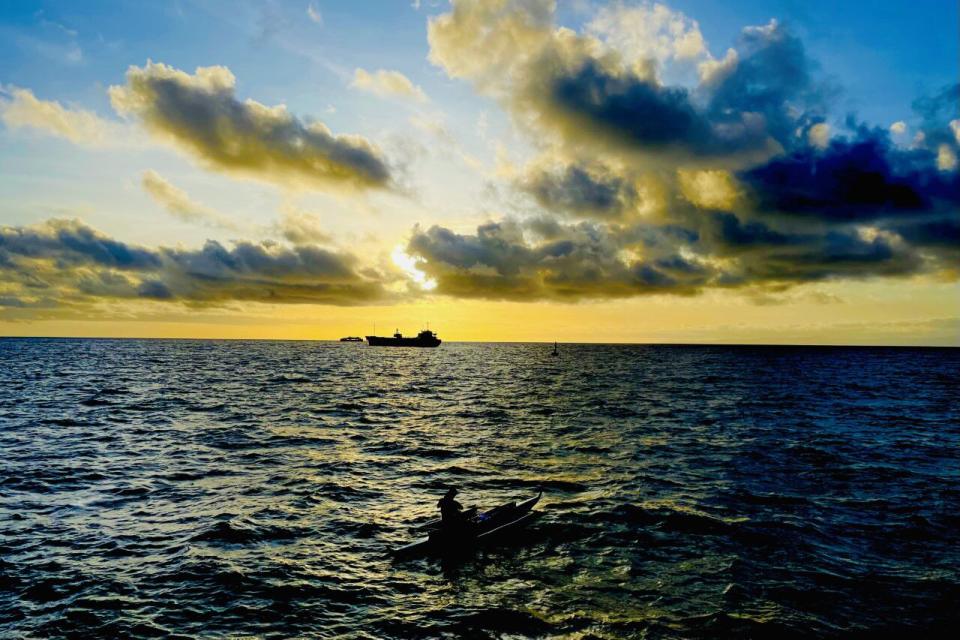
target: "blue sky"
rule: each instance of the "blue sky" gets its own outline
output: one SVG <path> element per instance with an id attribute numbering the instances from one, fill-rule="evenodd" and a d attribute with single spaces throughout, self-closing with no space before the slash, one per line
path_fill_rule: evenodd
<path id="1" fill-rule="evenodd" d="M 98 84 L 120 81 L 126 66 L 154 59 L 182 68 L 224 63 L 263 93 L 262 101 L 281 100 L 308 111 L 318 107 L 320 93 L 341 94 L 342 80 L 315 61 L 322 60 L 349 71 L 356 67 L 399 67 L 430 89 L 439 90 L 446 82 L 426 60 L 427 49 L 425 16 L 442 12 L 444 3 L 424 1 L 419 11 L 403 0 L 348 3 L 315 1 L 324 22 L 319 26 L 306 18 L 307 2 L 28 2 L 20 0 L 0 5 L 0 18 L 5 36 L 0 42 L 0 74 L 6 83 L 33 87 L 37 93 L 53 93 L 110 112 Z M 842 84 L 848 104 L 869 121 L 906 118 L 913 97 L 955 80 L 958 73 L 958 4 L 949 0 L 893 1 L 874 3 L 813 1 L 715 2 L 677 0 L 669 5 L 698 21 L 710 47 L 717 53 L 732 45 L 741 28 L 777 18 L 795 28 L 814 57 Z M 577 27 L 589 14 L 582 2 L 559 2 L 563 22 Z"/>

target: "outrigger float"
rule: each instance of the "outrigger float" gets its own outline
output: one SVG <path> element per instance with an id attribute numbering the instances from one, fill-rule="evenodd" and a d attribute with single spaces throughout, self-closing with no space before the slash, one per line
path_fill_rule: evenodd
<path id="1" fill-rule="evenodd" d="M 464 512 L 465 521 L 463 530 L 454 533 L 444 530 L 439 519 L 422 524 L 416 529 L 429 531 L 427 536 L 391 551 L 393 558 L 400 559 L 428 555 L 450 555 L 464 552 L 499 539 L 529 523 L 540 514 L 532 510 L 542 496 L 542 489 L 537 496 L 519 503 L 510 502 L 481 513 L 474 508 Z"/>

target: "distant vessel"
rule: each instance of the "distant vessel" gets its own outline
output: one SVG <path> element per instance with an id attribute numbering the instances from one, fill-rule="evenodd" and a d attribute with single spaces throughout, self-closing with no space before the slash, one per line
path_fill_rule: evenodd
<path id="1" fill-rule="evenodd" d="M 441 344 L 441 340 L 431 330 L 423 330 L 415 337 L 403 337 L 398 329 L 392 337 L 368 336 L 366 338 L 370 346 L 418 347 L 436 347 Z"/>
<path id="2" fill-rule="evenodd" d="M 340 338 L 339 342 L 363 342 L 363 338 L 355 336 L 347 336 L 349 337 L 344 337 Z"/>
<path id="3" fill-rule="evenodd" d="M 553 352 L 552 350 L 551 356 L 555 357 L 559 356 L 558 347 L 558 345 L 555 341 Z"/>

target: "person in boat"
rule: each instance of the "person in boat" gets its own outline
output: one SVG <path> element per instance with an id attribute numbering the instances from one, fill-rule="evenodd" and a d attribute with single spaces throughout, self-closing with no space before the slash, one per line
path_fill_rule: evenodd
<path id="1" fill-rule="evenodd" d="M 463 528 L 465 524 L 465 520 L 462 505 L 455 498 L 459 491 L 454 487 L 450 487 L 442 498 L 438 501 L 437 505 L 441 513 L 441 525 L 444 530 L 455 530 Z"/>

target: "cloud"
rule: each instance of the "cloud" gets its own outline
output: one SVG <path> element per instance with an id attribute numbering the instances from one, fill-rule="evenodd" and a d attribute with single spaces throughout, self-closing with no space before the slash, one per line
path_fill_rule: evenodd
<path id="1" fill-rule="evenodd" d="M 950 172 L 957 168 L 957 155 L 953 148 L 947 144 L 941 144 L 938 146 L 937 159 L 937 166 L 941 171 Z"/>
<path id="2" fill-rule="evenodd" d="M 323 17 L 320 11 L 314 2 L 310 2 L 307 7 L 306 12 L 309 19 L 313 22 L 318 25 L 323 25 Z"/>
<path id="3" fill-rule="evenodd" d="M 950 217 L 936 218 L 917 221 L 912 220 L 898 221 L 891 225 L 891 229 L 908 241 L 921 246 L 940 246 L 952 249 L 954 253 L 960 254 L 960 220 L 955 216 Z"/>
<path id="4" fill-rule="evenodd" d="M 830 136 L 830 128 L 828 124 L 824 123 L 817 123 L 810 127 L 807 133 L 808 140 L 811 145 L 817 148 L 822 149 L 826 148 L 829 144 Z"/>
<path id="5" fill-rule="evenodd" d="M 957 106 L 960 102 L 960 83 L 944 86 L 938 92 L 918 97 L 913 103 L 913 110 L 921 120 L 920 129 L 916 135 L 915 146 L 933 150 L 944 158 L 942 163 L 944 170 L 949 170 L 951 156 L 955 157 L 960 149 L 960 123 L 957 119 Z"/>
<path id="6" fill-rule="evenodd" d="M 39 225 L 23 227 L 0 227 L 0 265 L 10 266 L 16 258 L 50 260 L 59 267 L 68 268 L 79 266 L 96 266 L 128 271 L 144 271 L 159 268 L 162 262 L 157 254 L 144 248 L 129 246 L 103 235 L 75 220 L 54 219 Z"/>
<path id="7" fill-rule="evenodd" d="M 782 148 L 789 149 L 803 142 L 794 135 L 796 129 L 816 120 L 825 108 L 831 93 L 829 88 L 815 81 L 812 73 L 813 63 L 807 56 L 802 42 L 775 20 L 763 26 L 743 28 L 732 63 L 721 66 L 704 81 L 698 91 L 709 100 L 706 112 L 713 125 L 722 131 L 729 127 L 736 130 L 750 122 L 759 127 Z"/>
<path id="8" fill-rule="evenodd" d="M 239 226 L 228 218 L 216 211 L 192 200 L 188 194 L 170 183 L 154 170 L 147 170 L 142 176 L 141 185 L 150 197 L 174 217 L 188 223 L 198 223 L 208 226 L 237 230 Z"/>
<path id="9" fill-rule="evenodd" d="M 675 60 L 695 63 L 711 59 L 697 21 L 658 3 L 633 6 L 621 4 L 613 4 L 602 8 L 586 27 L 587 33 L 605 42 L 609 48 L 619 51 L 626 62 L 642 66 L 652 59 L 662 66 Z"/>
<path id="10" fill-rule="evenodd" d="M 414 84 L 404 75 L 397 71 L 385 70 L 381 69 L 371 73 L 363 69 L 357 68 L 351 86 L 358 89 L 369 92 L 382 97 L 395 97 L 412 100 L 416 102 L 425 103 L 429 100 L 426 95 L 420 87 Z"/>
<path id="11" fill-rule="evenodd" d="M 750 135 L 755 140 L 745 143 L 740 135 L 730 138 L 730 143 L 715 135 L 710 123 L 693 105 L 689 92 L 684 89 L 658 85 L 655 81 L 637 76 L 614 73 L 589 60 L 576 70 L 556 78 L 550 88 L 550 114 L 569 136 L 580 131 L 602 136 L 605 140 L 654 151 L 680 149 L 693 153 L 725 153 L 734 151 L 741 144 L 764 146 L 763 137 Z"/>
<path id="12" fill-rule="evenodd" d="M 956 175 L 943 175 L 934 168 L 934 154 L 924 150 L 905 151 L 892 148 L 884 132 L 867 130 L 851 139 L 835 139 L 827 149 L 804 148 L 741 173 L 739 177 L 751 190 L 758 201 L 758 208 L 764 212 L 793 214 L 831 221 L 871 220 L 914 212 L 928 212 L 942 206 L 957 206 L 960 202 L 960 182 Z"/>
<path id="13" fill-rule="evenodd" d="M 534 166 L 517 182 L 520 188 L 534 197 L 538 204 L 548 210 L 580 217 L 603 219 L 617 219 L 630 216 L 639 206 L 640 195 L 635 184 L 626 177 L 618 175 L 601 165 L 585 166 L 578 163 L 551 167 Z"/>
<path id="14" fill-rule="evenodd" d="M 106 300 L 153 300 L 201 305 L 222 305 L 236 300 L 277 304 L 305 303 L 310 304 L 349 305 L 381 302 L 389 298 L 382 284 L 382 275 L 371 269 L 359 269 L 357 257 L 310 244 L 286 245 L 269 242 L 236 242 L 231 248 L 209 240 L 200 249 L 162 248 L 152 249 L 130 245 L 113 239 L 76 220 L 51 220 L 28 227 L 0 227 L 0 279 L 6 288 L 3 292 L 7 307 L 42 304 L 46 308 L 94 304 Z"/>
<path id="15" fill-rule="evenodd" d="M 720 169 L 679 169 L 674 173 L 638 174 L 625 165 L 531 164 L 516 182 L 521 190 L 533 196 L 543 213 L 525 220 L 505 220 L 480 226 L 474 234 L 458 233 L 440 226 L 414 230 L 406 250 L 422 273 L 437 283 L 436 292 L 453 296 L 524 300 L 573 300 L 658 294 L 691 295 L 709 289 L 745 291 L 754 299 L 792 287 L 838 279 L 864 279 L 934 274 L 954 279 L 960 252 L 960 230 L 956 218 L 960 196 L 958 174 L 939 171 L 932 150 L 894 148 L 883 131 L 860 128 L 853 135 L 832 137 L 826 149 L 812 144 L 739 173 Z M 571 223 L 556 221 L 555 216 L 582 220 Z"/>
<path id="16" fill-rule="evenodd" d="M 506 183 L 504 206 L 514 215 L 469 231 L 440 225 L 415 229 L 393 259 L 441 295 L 498 299 L 571 301 L 646 295 L 693 295 L 706 290 L 737 290 L 761 301 L 793 287 L 837 279 L 933 276 L 957 279 L 960 256 L 960 174 L 957 170 L 960 128 L 955 106 L 960 89 L 952 85 L 914 102 L 915 142 L 894 144 L 890 137 L 906 134 L 905 119 L 886 129 L 828 116 L 835 92 L 796 36 L 778 22 L 747 28 L 721 59 L 712 56 L 696 22 L 659 4 L 604 6 L 578 31 L 556 25 L 552 0 L 455 0 L 449 10 L 429 21 L 430 60 L 451 78 L 461 79 L 503 106 L 532 145 L 532 161 L 495 174 Z M 270 233 L 281 242 L 208 243 L 201 249 L 145 249 L 120 243 L 76 222 L 54 221 L 33 227 L 6 227 L 0 237 L 0 269 L 9 285 L 0 296 L 30 309 L 105 298 L 146 298 L 206 305 L 238 300 L 358 304 L 390 298 L 383 285 L 396 275 L 363 269 L 352 254 L 321 247 L 331 242 L 317 215 L 286 206 Z M 393 187 L 397 172 L 372 143 L 355 136 L 335 136 L 324 126 L 235 95 L 235 77 L 224 67 L 206 67 L 189 74 L 158 63 L 129 69 L 126 86 L 110 88 L 114 107 L 214 170 L 293 187 L 350 190 Z M 380 95 L 426 102 L 425 93 L 398 71 L 356 69 L 352 86 Z M 159 176 L 150 173 L 143 185 L 172 214 L 210 224 L 214 213 Z M 411 122 L 447 142 L 455 138 L 449 130 L 415 117 Z"/>
<path id="17" fill-rule="evenodd" d="M 697 231 L 671 225 L 638 224 L 626 227 L 592 223 L 565 225 L 539 220 L 531 224 L 506 221 L 481 225 L 475 234 L 462 235 L 437 225 L 426 230 L 415 229 L 405 252 L 415 260 L 417 269 L 437 283 L 436 292 L 458 297 L 523 300 L 577 300 L 659 294 L 692 295 L 709 288 L 751 291 L 780 291 L 789 287 L 829 280 L 905 276 L 923 273 L 944 265 L 926 253 L 934 246 L 924 235 L 936 236 L 942 244 L 944 229 L 931 227 L 906 230 L 904 235 L 920 242 L 914 247 L 902 237 L 886 231 L 848 229 L 816 233 L 779 230 L 759 221 L 742 221 L 733 213 L 718 212 L 704 216 Z M 955 237 L 958 230 L 953 226 L 947 231 Z"/>
<path id="18" fill-rule="evenodd" d="M 475 235 L 462 235 L 438 226 L 414 231 L 405 252 L 416 260 L 416 267 L 436 284 L 436 292 L 454 296 L 514 300 L 553 300 L 574 301 L 585 298 L 612 298 L 663 292 L 692 293 L 708 282 L 712 274 L 709 269 L 678 256 L 671 256 L 649 261 L 639 260 L 628 263 L 619 258 L 617 241 L 601 227 L 586 225 L 563 228 L 563 236 L 535 242 L 526 241 L 520 228 L 511 222 L 482 224 Z"/>
<path id="19" fill-rule="evenodd" d="M 522 127 L 535 136 L 540 146 L 557 145 L 591 152 L 628 154 L 627 159 L 654 162 L 741 163 L 762 160 L 796 143 L 796 127 L 813 124 L 829 93 L 811 78 L 809 62 L 801 42 L 776 22 L 743 30 L 737 50 L 719 63 L 711 58 L 695 23 L 658 5 L 635 8 L 615 7 L 603 9 L 583 34 L 554 26 L 554 4 L 546 0 L 482 2 L 456 0 L 451 11 L 429 22 L 430 59 L 450 76 L 471 81 L 478 90 L 501 101 Z M 696 88 L 662 83 L 659 62 L 686 59 L 714 63 Z M 655 36 L 633 39 L 628 26 L 635 23 Z"/>
<path id="20" fill-rule="evenodd" d="M 281 210 L 280 219 L 276 226 L 276 231 L 285 239 L 295 244 L 309 244 L 314 243 L 325 244 L 331 242 L 331 237 L 322 227 L 319 217 L 309 212 L 301 210 L 290 205 L 285 205 Z"/>
<path id="21" fill-rule="evenodd" d="M 53 63 L 75 67 L 86 63 L 86 57 L 82 48 L 79 43 L 80 36 L 79 32 L 55 21 L 43 17 L 43 10 L 39 10 L 32 14 L 36 20 L 36 29 L 29 30 L 33 35 L 24 30 L 10 28 L 13 23 L 7 22 L 4 26 L 4 40 L 9 43 L 23 50 L 26 55 L 32 58 L 43 58 Z"/>
<path id="22" fill-rule="evenodd" d="M 235 77 L 225 66 L 201 67 L 192 75 L 163 64 L 149 62 L 144 68 L 129 67 L 126 86 L 112 86 L 109 90 L 111 102 L 118 113 L 139 119 L 152 134 L 175 145 L 210 169 L 294 188 L 356 190 L 390 187 L 392 171 L 378 148 L 361 136 L 335 135 L 321 122 L 304 122 L 289 113 L 283 105 L 269 107 L 252 100 L 240 101 L 235 95 Z"/>
<path id="23" fill-rule="evenodd" d="M 429 20 L 430 60 L 450 77 L 470 82 L 479 92 L 500 102 L 537 151 L 532 162 L 501 174 L 524 200 L 510 208 L 528 218 L 493 222 L 465 235 L 440 226 L 414 230 L 406 251 L 443 294 L 514 299 L 583 299 L 666 293 L 686 295 L 713 288 L 768 292 L 831 279 L 861 279 L 932 274 L 956 279 L 956 212 L 960 206 L 956 112 L 957 87 L 951 86 L 914 103 L 922 134 L 910 148 L 891 144 L 889 132 L 827 117 L 838 90 L 824 79 L 800 40 L 778 21 L 743 29 L 735 45 L 719 60 L 710 53 L 695 21 L 657 4 L 605 6 L 578 32 L 555 24 L 555 4 L 549 0 L 453 0 L 451 10 Z"/>
<path id="24" fill-rule="evenodd" d="M 834 230 L 819 233 L 779 231 L 762 222 L 755 221 L 745 222 L 728 213 L 713 214 L 712 230 L 705 233 L 704 244 L 715 258 L 727 263 L 726 283 L 734 286 L 763 285 L 784 286 L 835 279 L 912 275 L 925 272 L 930 266 L 916 249 L 905 244 L 898 237 L 870 228 Z"/>
<path id="25" fill-rule="evenodd" d="M 122 138 L 120 125 L 107 121 L 90 111 L 65 107 L 58 102 L 38 99 L 31 90 L 13 87 L 8 92 L 10 99 L 0 99 L 0 118 L 9 129 L 31 128 L 48 134 L 65 138 L 76 144 L 99 147 L 117 144 Z"/>
<path id="26" fill-rule="evenodd" d="M 719 209 L 732 210 L 740 204 L 742 194 L 735 179 L 727 170 L 692 170 L 680 169 L 677 173 L 678 183 L 680 194 L 687 200 L 698 207 L 706 209 Z"/>

